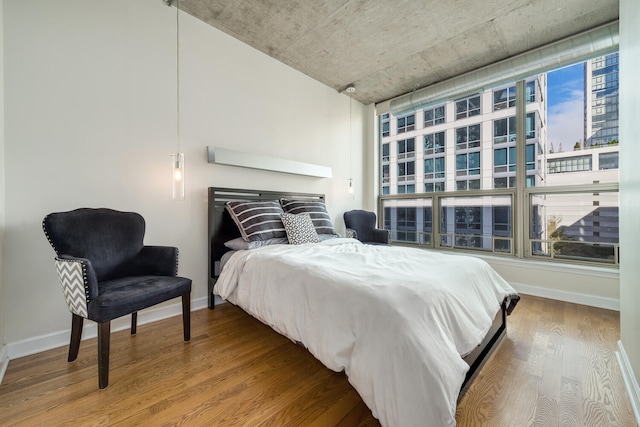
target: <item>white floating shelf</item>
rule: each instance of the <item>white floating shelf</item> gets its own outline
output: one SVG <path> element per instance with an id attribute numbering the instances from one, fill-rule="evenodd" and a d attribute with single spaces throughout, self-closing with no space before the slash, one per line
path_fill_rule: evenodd
<path id="1" fill-rule="evenodd" d="M 332 178 L 332 171 L 331 167 L 284 159 L 266 155 L 245 152 L 241 152 L 220 147 L 208 146 L 208 163 L 221 164 L 241 167 L 273 171 L 294 174 L 325 178 Z"/>

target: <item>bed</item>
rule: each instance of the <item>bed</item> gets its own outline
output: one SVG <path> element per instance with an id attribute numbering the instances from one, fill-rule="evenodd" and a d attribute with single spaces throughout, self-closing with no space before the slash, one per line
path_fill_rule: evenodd
<path id="1" fill-rule="evenodd" d="M 209 192 L 209 307 L 214 309 L 214 296 L 219 295 L 277 331 L 305 347 L 330 370 L 345 372 L 350 382 L 383 426 L 438 426 L 455 425 L 455 410 L 457 401 L 506 333 L 506 319 L 519 299 L 517 293 L 483 261 L 473 257 L 442 254 L 415 248 L 365 245 L 353 239 L 337 237 L 310 244 L 277 244 L 230 252 L 225 242 L 246 237 L 225 207 L 227 203 L 262 202 L 292 200 L 320 203 L 325 200 L 322 194 L 274 192 L 210 187 Z"/>

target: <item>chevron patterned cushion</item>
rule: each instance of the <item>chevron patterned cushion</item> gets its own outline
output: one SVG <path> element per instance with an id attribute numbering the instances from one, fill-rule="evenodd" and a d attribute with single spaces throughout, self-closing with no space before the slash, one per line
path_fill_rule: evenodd
<path id="1" fill-rule="evenodd" d="M 56 268 L 64 294 L 65 300 L 71 312 L 86 318 L 88 317 L 87 302 L 87 289 L 85 286 L 85 274 L 83 265 L 80 260 L 63 260 L 56 257 Z"/>

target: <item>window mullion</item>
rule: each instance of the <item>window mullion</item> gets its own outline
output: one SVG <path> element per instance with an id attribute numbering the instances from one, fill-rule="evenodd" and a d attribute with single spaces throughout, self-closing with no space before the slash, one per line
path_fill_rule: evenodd
<path id="1" fill-rule="evenodd" d="M 524 191 L 526 184 L 526 101 L 525 97 L 526 83 L 523 79 L 516 83 L 516 196 L 514 202 L 514 227 L 515 255 L 520 258 L 524 258 L 525 236 L 525 230 L 528 226 L 526 219 L 527 215 L 524 197 Z"/>

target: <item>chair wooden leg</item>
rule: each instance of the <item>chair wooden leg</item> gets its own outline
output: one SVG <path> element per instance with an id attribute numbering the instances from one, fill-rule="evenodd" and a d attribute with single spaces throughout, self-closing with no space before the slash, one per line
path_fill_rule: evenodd
<path id="1" fill-rule="evenodd" d="M 137 312 L 133 312 L 131 315 L 131 335 L 136 335 L 137 331 Z"/>
<path id="2" fill-rule="evenodd" d="M 183 320 L 183 325 L 184 341 L 190 341 L 190 293 L 182 296 Z"/>
<path id="3" fill-rule="evenodd" d="M 103 389 L 108 386 L 109 366 L 110 329 L 110 322 L 98 323 L 98 360 L 99 382 L 99 388 Z"/>
<path id="4" fill-rule="evenodd" d="M 76 360 L 78 355 L 82 332 L 84 318 L 74 313 L 72 315 L 72 323 L 70 343 L 69 350 L 68 358 L 68 362 L 72 362 Z"/>

